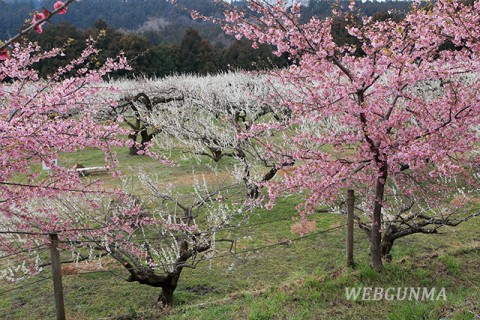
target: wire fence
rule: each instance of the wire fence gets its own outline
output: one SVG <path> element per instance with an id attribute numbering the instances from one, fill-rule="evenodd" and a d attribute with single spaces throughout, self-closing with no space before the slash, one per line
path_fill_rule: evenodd
<path id="1" fill-rule="evenodd" d="M 226 225 L 221 227 L 206 231 L 193 232 L 194 235 L 206 234 L 210 234 L 226 230 L 232 230 L 239 231 L 255 227 L 289 220 L 293 222 L 295 220 L 291 217 L 285 217 L 283 218 L 275 219 L 261 222 L 242 225 L 239 224 L 235 225 Z M 66 229 L 53 232 L 39 232 L 17 231 L 13 231 L 6 230 L 0 231 L 0 234 L 14 234 L 32 236 L 47 236 L 53 233 L 71 232 L 90 231 L 98 231 L 104 229 L 108 229 L 108 226 L 102 226 L 100 227 L 82 228 L 78 228 Z M 163 239 L 171 237 L 177 237 L 174 235 L 167 235 L 154 236 L 150 237 L 135 237 L 135 241 L 156 240 Z M 77 242 L 86 243 L 90 242 L 93 243 L 102 242 L 106 239 L 90 239 L 92 238 L 83 240 L 79 239 L 71 240 L 65 240 L 59 242 L 61 243 L 66 243 Z M 325 213 L 334 213 L 337 211 L 327 210 L 322 210 L 318 212 Z M 18 253 L 29 251 L 27 250 L 18 252 Z M 0 256 L 0 260 L 3 256 Z"/>
<path id="2" fill-rule="evenodd" d="M 20 250 L 16 252 L 1 256 L 0 255 L 0 260 L 1 260 L 15 256 L 20 254 L 35 251 L 39 251 L 37 250 L 43 247 L 43 250 L 47 249 L 47 245 L 46 244 L 42 244 L 28 249 Z"/>
<path id="3" fill-rule="evenodd" d="M 199 232 L 202 234 L 210 234 L 225 230 L 232 230 L 240 232 L 259 226 L 273 224 L 279 222 L 291 220 L 293 222 L 292 217 L 286 217 L 282 218 L 255 223 L 252 223 L 239 226 L 240 225 L 228 225 L 211 231 Z M 44 250 L 48 249 L 48 244 L 44 243 L 27 249 L 17 251 L 6 255 L 0 256 L 0 261 L 9 258 L 25 253 L 36 252 L 40 249 Z M 176 238 L 176 235 L 159 235 L 161 236 L 143 237 L 137 237 L 124 240 L 127 242 L 139 241 L 141 242 L 155 240 L 160 240 L 170 238 Z M 59 241 L 59 243 L 69 244 L 94 243 L 105 243 L 106 239 L 92 238 L 87 239 L 80 239 Z M 72 230 L 80 231 L 98 230 L 102 228 L 77 228 Z M 291 239 L 288 241 L 295 241 L 318 234 L 316 233 L 312 233 L 302 237 Z M 21 234 L 34 235 L 50 235 L 50 233 L 33 233 L 27 232 Z M 280 244 L 285 244 L 284 241 L 277 243 Z M 330 229 L 319 232 L 329 231 Z M 273 245 L 267 245 L 268 247 Z M 336 227 L 332 229 L 338 228 Z"/>
<path id="4" fill-rule="evenodd" d="M 345 227 L 347 225 L 340 225 L 334 227 L 310 233 L 306 235 L 294 238 L 284 240 L 259 246 L 252 247 L 238 251 L 230 252 L 216 255 L 204 258 L 200 261 L 209 261 L 234 256 L 251 252 L 256 252 L 279 246 L 284 246 L 291 243 L 318 236 L 322 234 Z M 47 280 L 51 280 L 53 277 L 41 277 L 40 279 L 17 287 L 2 291 L 0 291 L 0 297 L 4 296 L 12 292 L 24 289 Z M 127 271 L 126 267 L 121 269 L 114 269 L 96 270 L 79 272 L 75 275 L 82 275 L 100 273 L 109 273 L 120 279 L 124 280 L 126 279 L 116 272 Z M 279 219 L 266 222 L 267 223 L 272 223 L 288 219 Z M 16 254 L 21 254 L 23 250 L 7 256 L 10 257 Z M 177 263 L 172 263 L 170 264 L 164 264 L 164 266 L 172 266 Z M 252 224 L 249 226 L 258 225 L 263 225 L 264 223 L 257 224 Z M 46 245 L 40 245 L 36 248 L 41 248 Z M 6 256 L 0 258 L 6 258 Z"/>
<path id="5" fill-rule="evenodd" d="M 58 233 L 58 234 L 71 232 L 92 231 L 98 231 L 103 229 L 107 229 L 111 226 L 104 225 L 106 226 L 93 227 L 77 228 L 66 229 L 51 231 L 36 232 L 32 231 L 4 230 L 0 230 L 0 234 L 11 234 L 33 236 L 47 236 L 53 233 Z M 263 221 L 258 223 L 241 225 L 227 225 L 222 227 L 216 228 L 211 231 L 197 232 L 200 233 L 209 233 L 216 232 L 224 230 L 237 229 L 244 229 L 267 224 L 283 221 L 289 220 L 294 221 L 292 217 L 286 217 L 267 221 Z M 338 211 L 330 210 L 317 210 L 316 213 L 335 213 Z M 147 240 L 149 238 L 143 238 Z"/>
<path id="6" fill-rule="evenodd" d="M 270 248 L 280 246 L 284 246 L 293 242 L 302 240 L 318 236 L 318 235 L 322 234 L 345 227 L 347 225 L 341 225 L 315 232 L 310 233 L 306 235 L 294 238 L 289 239 L 285 239 L 281 241 L 260 246 L 244 249 L 240 251 L 231 252 L 224 254 L 220 255 L 216 255 L 212 257 L 203 260 L 210 260 L 222 258 L 226 256 L 229 256 L 259 251 Z"/>
<path id="7" fill-rule="evenodd" d="M 0 291 L 0 297 L 2 297 L 14 291 L 22 290 L 23 289 L 29 287 L 47 280 L 51 280 L 53 278 L 49 277 L 40 277 L 40 278 L 34 281 L 17 287 L 2 291 Z"/>

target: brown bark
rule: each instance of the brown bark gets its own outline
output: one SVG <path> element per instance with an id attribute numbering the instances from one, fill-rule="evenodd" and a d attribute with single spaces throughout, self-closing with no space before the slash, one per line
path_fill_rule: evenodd
<path id="1" fill-rule="evenodd" d="M 145 151 L 146 147 L 147 144 L 152 141 L 154 134 L 155 133 L 148 134 L 147 130 L 145 129 L 143 130 L 129 135 L 129 139 L 130 139 L 135 143 L 130 147 L 129 154 L 133 156 L 138 155 L 139 155 L 139 151 Z M 139 147 L 136 143 L 138 135 L 139 133 L 141 138 L 140 145 Z"/>
<path id="2" fill-rule="evenodd" d="M 368 122 L 365 113 L 361 112 L 359 116 L 362 124 L 362 128 L 364 135 L 366 141 L 370 147 L 371 152 L 373 153 L 375 162 L 379 167 L 378 176 L 376 180 L 374 206 L 371 221 L 372 222 L 371 229 L 371 255 L 372 267 L 377 271 L 383 270 L 381 250 L 381 219 L 385 188 L 385 183 L 388 176 L 388 166 L 386 158 L 382 160 L 382 156 L 380 153 L 380 142 L 375 143 L 369 135 L 367 126 Z M 358 101 L 359 105 L 363 105 L 365 101 L 365 89 L 357 90 Z"/>
<path id="3" fill-rule="evenodd" d="M 390 254 L 391 248 L 392 250 L 394 240 L 392 239 L 383 239 L 381 245 L 381 253 L 383 258 L 388 262 L 392 261 L 392 257 Z"/>
<path id="4" fill-rule="evenodd" d="M 174 300 L 173 295 L 177 287 L 178 281 L 183 267 L 178 267 L 173 270 L 175 271 L 169 273 L 165 275 L 156 275 L 153 271 L 149 270 L 143 270 L 143 272 L 137 269 L 128 269 L 131 274 L 127 281 L 132 282 L 138 282 L 141 284 L 145 284 L 154 287 L 158 287 L 162 289 L 158 298 L 158 304 L 161 309 L 167 306 L 173 305 Z"/>
<path id="5" fill-rule="evenodd" d="M 348 190 L 347 199 L 347 235 L 346 246 L 347 266 L 351 267 L 355 267 L 355 264 L 353 256 L 354 238 L 354 203 L 355 199 L 354 190 Z"/>
<path id="6" fill-rule="evenodd" d="M 129 140 L 130 138 L 133 142 L 133 145 L 130 147 L 129 152 L 130 155 L 137 155 L 138 150 L 135 144 L 137 139 L 137 133 L 132 133 L 134 134 L 129 134 Z"/>
<path id="7" fill-rule="evenodd" d="M 384 198 L 385 184 L 388 174 L 386 161 L 383 161 L 379 171 L 380 175 L 377 179 L 375 189 L 375 200 L 372 217 L 371 238 L 371 258 L 373 268 L 377 271 L 383 270 L 382 256 L 381 243 L 382 239 L 381 234 L 381 223 L 382 209 Z"/>
<path id="8" fill-rule="evenodd" d="M 173 295 L 175 290 L 176 290 L 178 282 L 182 268 L 178 268 L 177 270 L 167 276 L 167 281 L 166 281 L 161 285 L 162 290 L 158 298 L 158 304 L 160 308 L 164 308 L 164 307 L 173 305 L 174 300 L 174 296 Z"/>
<path id="9" fill-rule="evenodd" d="M 160 308 L 164 308 L 164 307 L 173 305 L 173 300 L 174 302 L 173 295 L 175 288 L 169 287 L 162 287 L 162 290 L 159 296 L 158 300 L 158 304 Z"/>

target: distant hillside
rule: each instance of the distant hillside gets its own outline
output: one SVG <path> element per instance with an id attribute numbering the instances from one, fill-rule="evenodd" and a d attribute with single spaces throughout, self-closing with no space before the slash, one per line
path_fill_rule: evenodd
<path id="1" fill-rule="evenodd" d="M 67 15 L 55 17 L 54 24 L 66 21 L 82 29 L 91 28 L 97 20 L 102 19 L 111 27 L 127 31 L 135 31 L 147 37 L 152 44 L 180 42 L 187 29 L 193 27 L 198 30 L 202 37 L 216 45 L 225 46 L 227 41 L 219 27 L 192 20 L 188 13 L 162 0 L 84 0 L 73 3 Z M 51 9 L 53 0 L 0 0 L 0 39 L 6 39 L 16 33 L 23 23 L 33 12 L 37 8 L 46 7 Z M 359 1 L 357 6 L 368 15 L 389 10 L 395 10 L 399 12 L 405 12 L 410 6 L 410 1 L 367 2 L 363 3 Z M 302 2 L 307 4 L 303 9 L 305 17 L 309 17 L 313 15 L 324 17 L 329 15 L 334 0 L 311 0 Z M 197 9 L 206 15 L 221 15 L 223 11 L 208 0 L 181 0 L 190 8 Z M 236 2 L 237 5 L 242 5 L 242 2 Z M 346 0 L 343 4 L 349 4 Z"/>
<path id="2" fill-rule="evenodd" d="M 101 62 L 122 52 L 127 56 L 133 71 L 127 74 L 119 73 L 114 76 L 129 76 L 140 75 L 161 77 L 179 73 L 198 74 L 213 74 L 230 70 L 262 70 L 277 67 L 283 67 L 289 63 L 286 54 L 279 57 L 272 54 L 272 48 L 263 44 L 259 50 L 253 50 L 251 42 L 245 40 L 237 41 L 232 37 L 226 35 L 218 25 L 192 20 L 188 13 L 162 0 L 83 0 L 79 2 L 73 2 L 66 15 L 55 16 L 51 24 L 46 24 L 41 35 L 34 32 L 28 35 L 29 40 L 36 42 L 43 48 L 64 47 L 65 55 L 71 57 L 78 56 L 84 48 L 85 40 L 90 36 L 98 39 L 96 46 L 101 50 L 97 59 Z M 26 18 L 30 17 L 36 8 L 52 8 L 53 0 L 16 2 L 0 0 L 0 22 L 1 38 L 6 39 L 15 34 Z M 358 8 L 378 20 L 389 18 L 399 19 L 410 6 L 409 2 L 358 2 Z M 331 14 L 331 8 L 334 0 L 310 0 L 302 9 L 303 18 L 307 19 L 314 15 L 323 18 Z M 348 34 L 344 19 L 334 19 L 332 27 L 332 35 L 336 43 L 343 44 L 348 43 L 358 48 L 357 53 L 362 54 L 360 42 Z M 223 11 L 208 0 L 183 0 L 186 6 L 210 16 L 221 16 Z M 36 65 L 41 77 L 46 77 L 59 67 L 65 65 L 66 60 L 61 57 L 57 59 L 49 59 Z M 343 1 L 340 6 L 347 7 L 349 2 Z M 246 3 L 235 2 L 239 7 Z M 391 9 L 395 14 L 385 13 Z"/>

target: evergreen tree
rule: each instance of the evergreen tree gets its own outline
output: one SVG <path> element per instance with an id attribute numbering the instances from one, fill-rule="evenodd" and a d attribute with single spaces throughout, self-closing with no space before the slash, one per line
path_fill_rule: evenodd
<path id="1" fill-rule="evenodd" d="M 201 74 L 212 73 L 218 71 L 218 59 L 213 47 L 208 41 L 201 38 L 197 30 L 190 28 L 186 31 L 179 48 L 179 57 L 178 64 L 180 72 L 191 73 L 197 73 Z"/>
<path id="2" fill-rule="evenodd" d="M 177 67 L 177 54 L 178 48 L 174 45 L 169 45 L 161 44 L 151 48 L 145 55 L 145 60 L 148 64 L 148 68 L 145 73 L 149 76 L 156 76 L 161 77 L 170 75 L 179 71 Z"/>

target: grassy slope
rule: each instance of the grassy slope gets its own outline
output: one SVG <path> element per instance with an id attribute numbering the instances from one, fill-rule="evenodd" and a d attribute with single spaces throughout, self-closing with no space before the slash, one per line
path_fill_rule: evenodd
<path id="1" fill-rule="evenodd" d="M 212 297 L 203 297 L 204 305 L 190 302 L 170 312 L 168 319 L 350 319 L 474 319 L 475 315 L 480 317 L 480 270 L 478 266 L 480 255 L 480 240 L 475 232 L 480 226 L 478 219 L 469 226 L 464 225 L 461 232 L 450 232 L 443 235 L 426 237 L 421 235 L 400 241 L 394 249 L 394 262 L 386 265 L 386 271 L 380 275 L 368 267 L 367 244 L 361 234 L 356 244 L 358 266 L 355 271 L 344 268 L 344 238 L 342 230 L 295 242 L 291 246 L 264 252 L 262 261 L 248 261 L 246 268 L 239 268 L 234 280 L 247 276 L 255 278 L 247 290 L 233 293 L 227 291 L 226 298 L 215 301 Z M 412 301 L 350 302 L 345 299 L 345 286 L 402 287 L 445 287 L 447 292 L 447 301 L 433 301 L 420 302 Z"/>
<path id="2" fill-rule="evenodd" d="M 117 264 L 109 266 L 110 272 L 96 272 L 64 276 L 65 302 L 69 319 L 96 319 L 126 314 L 126 319 L 285 319 L 478 319 L 480 312 L 480 269 L 477 264 L 480 259 L 480 219 L 476 219 L 455 229 L 445 229 L 443 234 L 429 236 L 419 235 L 399 240 L 393 251 L 394 261 L 387 265 L 384 273 L 378 274 L 368 267 L 368 244 L 363 233 L 357 231 L 355 244 L 358 267 L 354 270 L 344 268 L 344 229 L 340 228 L 289 242 L 284 240 L 299 238 L 290 232 L 292 221 L 288 218 L 295 215 L 295 200 L 291 198 L 280 201 L 272 211 L 259 210 L 253 214 L 247 226 L 221 234 L 217 238 L 236 239 L 236 252 L 281 242 L 285 243 L 258 250 L 253 250 L 235 255 L 221 255 L 203 263 L 195 270 L 187 269 L 182 276 L 176 295 L 176 307 L 159 313 L 154 305 L 160 289 L 124 281 L 127 275 Z M 51 280 L 28 285 L 41 278 L 37 277 L 15 285 L 0 282 L 0 319 L 53 319 L 55 314 Z M 419 302 L 411 301 L 350 302 L 345 299 L 345 286 L 412 287 L 446 287 L 448 301 Z M 202 171 L 202 164 L 198 165 L 193 160 L 183 161 L 183 166 L 168 168 L 146 157 L 129 157 L 124 149 L 119 151 L 120 169 L 128 175 L 134 176 L 139 167 L 156 172 L 166 181 L 185 181 L 185 168 L 195 166 L 196 173 Z M 78 162 L 86 166 L 103 165 L 103 156 L 100 152 L 84 151 L 74 155 L 62 155 L 59 159 L 62 165 L 68 166 Z M 318 230 L 324 230 L 343 225 L 343 217 L 323 213 L 315 218 Z M 108 176 L 103 176 L 107 185 L 113 186 L 119 183 Z M 220 242 L 218 249 L 222 252 L 228 251 L 229 244 Z M 139 184 L 134 181 L 134 189 L 139 192 Z M 20 286 L 24 287 L 10 292 L 1 293 Z M 48 270 L 42 276 L 49 277 Z"/>
<path id="3" fill-rule="evenodd" d="M 69 319 L 94 319 L 116 315 L 130 315 L 126 318 L 169 319 L 431 319 L 474 319 L 480 312 L 480 269 L 478 263 L 480 256 L 480 240 L 476 231 L 480 228 L 480 218 L 455 230 L 446 230 L 444 234 L 431 236 L 419 235 L 401 240 L 394 248 L 394 262 L 386 265 L 386 272 L 378 274 L 368 267 L 368 245 L 363 234 L 357 232 L 356 247 L 357 269 L 351 270 L 344 267 L 344 229 L 340 228 L 285 244 L 237 255 L 229 255 L 203 263 L 198 269 L 185 271 L 176 294 L 177 306 L 160 314 L 154 306 L 159 289 L 123 281 L 127 274 L 115 265 L 111 266 L 113 273 L 103 272 L 64 276 L 65 298 Z M 261 224 L 282 217 L 288 218 L 293 213 L 291 201 L 283 201 L 272 212 L 262 211 L 248 222 L 254 225 L 224 236 L 238 239 L 237 251 L 298 237 L 290 233 L 290 220 Z M 0 296 L 0 313 L 4 319 L 49 319 L 54 317 L 54 307 L 50 280 L 46 281 Z M 424 286 L 446 287 L 448 301 L 430 301 L 422 302 L 408 301 L 352 302 L 345 299 L 345 286 L 356 286 L 411 287 Z M 324 215 L 317 218 L 318 230 L 324 230 L 343 223 L 340 216 Z M 1 286 L 6 290 L 12 286 Z M 248 238 L 255 235 L 255 239 Z"/>

